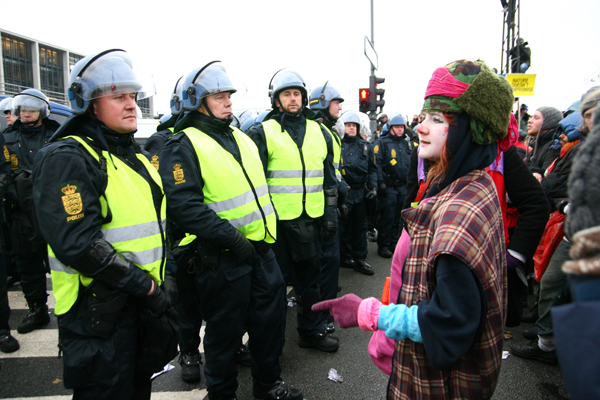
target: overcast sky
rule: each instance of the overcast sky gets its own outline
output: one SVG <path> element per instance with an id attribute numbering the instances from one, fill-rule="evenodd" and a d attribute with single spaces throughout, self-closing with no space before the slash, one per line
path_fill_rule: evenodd
<path id="1" fill-rule="evenodd" d="M 155 98 L 155 109 L 160 112 L 168 111 L 169 94 L 178 78 L 211 60 L 222 60 L 228 70 L 248 91 L 234 99 L 234 111 L 269 107 L 268 85 L 273 73 L 284 67 L 292 67 L 301 73 L 312 89 L 328 80 L 346 97 L 345 109 L 358 109 L 358 88 L 368 86 L 370 65 L 364 54 L 364 35 L 370 36 L 370 0 L 307 0 L 297 1 L 269 0 L 191 1 L 185 0 L 156 2 L 138 1 L 47 1 L 31 0 L 25 3 L 26 10 L 16 10 L 9 19 L 6 7 L 0 26 L 6 30 L 85 55 L 111 48 L 122 48 L 130 53 L 135 67 L 144 69 L 153 75 L 158 94 Z M 411 116 L 419 112 L 427 83 L 434 69 L 457 59 L 482 59 L 492 67 L 500 68 L 503 16 L 500 0 L 429 0 L 423 1 L 375 0 L 375 48 L 379 56 L 379 69 L 375 74 L 385 78 L 385 113 L 397 112 Z M 552 106 L 564 110 L 592 85 L 600 85 L 600 0 L 522 0 L 520 17 L 521 37 L 528 41 L 532 50 L 532 65 L 528 73 L 537 74 L 535 96 L 522 98 L 532 111 L 541 106 Z"/>

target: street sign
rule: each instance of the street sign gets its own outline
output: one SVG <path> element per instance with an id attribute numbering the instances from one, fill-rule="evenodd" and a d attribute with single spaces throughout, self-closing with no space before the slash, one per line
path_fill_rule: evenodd
<path id="1" fill-rule="evenodd" d="M 369 39 L 365 35 L 364 46 L 364 53 L 367 58 L 370 62 L 373 68 L 376 70 L 378 69 L 378 56 L 372 44 Z"/>

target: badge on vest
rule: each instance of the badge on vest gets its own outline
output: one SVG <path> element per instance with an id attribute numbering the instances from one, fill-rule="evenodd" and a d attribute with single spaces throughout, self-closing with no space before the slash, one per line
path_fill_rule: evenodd
<path id="1" fill-rule="evenodd" d="M 186 182 L 184 178 L 184 172 L 182 168 L 181 169 L 181 164 L 175 164 L 173 167 L 173 172 L 175 183 L 175 185 L 181 184 Z"/>
<path id="2" fill-rule="evenodd" d="M 83 205 L 81 197 L 81 194 L 77 192 L 77 186 L 68 183 L 60 190 L 63 194 L 62 199 L 65 211 L 68 215 L 66 219 L 67 222 L 72 222 L 80 219 L 84 217 L 83 209 Z"/>
<path id="3" fill-rule="evenodd" d="M 378 154 L 379 149 L 379 145 L 375 145 L 374 149 L 374 153 L 377 154 Z"/>
<path id="4" fill-rule="evenodd" d="M 392 158 L 396 158 L 396 151 L 395 149 L 391 149 L 391 156 Z"/>
<path id="5" fill-rule="evenodd" d="M 4 156 L 7 163 L 10 159 L 10 156 L 7 146 L 4 146 Z"/>
<path id="6" fill-rule="evenodd" d="M 159 157 L 158 155 L 154 155 L 153 154 L 152 159 L 150 162 L 156 169 L 158 172 L 159 168 Z"/>

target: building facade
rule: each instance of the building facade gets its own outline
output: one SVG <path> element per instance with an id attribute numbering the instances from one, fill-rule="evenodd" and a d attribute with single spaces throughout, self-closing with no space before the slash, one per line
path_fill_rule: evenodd
<path id="1" fill-rule="evenodd" d="M 1 42 L 0 51 L 0 94 L 14 95 L 28 88 L 34 88 L 42 91 L 52 101 L 70 106 L 67 93 L 67 88 L 71 67 L 86 55 L 81 54 L 11 32 L 0 29 Z M 153 118 L 152 98 L 137 101 L 144 118 Z"/>

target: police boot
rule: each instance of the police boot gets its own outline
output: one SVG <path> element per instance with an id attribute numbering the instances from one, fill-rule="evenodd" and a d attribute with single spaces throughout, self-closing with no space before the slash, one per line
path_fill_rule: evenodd
<path id="1" fill-rule="evenodd" d="M 181 366 L 181 376 L 182 380 L 189 383 L 198 382 L 201 380 L 200 369 L 201 361 L 201 357 L 199 351 L 194 351 L 196 352 L 180 353 L 179 362 Z"/>
<path id="2" fill-rule="evenodd" d="M 378 249 L 378 255 L 381 257 L 386 258 L 390 258 L 394 255 L 393 254 L 387 246 L 379 246 Z"/>
<path id="3" fill-rule="evenodd" d="M 372 230 L 367 231 L 367 240 L 370 242 L 376 242 L 377 240 L 378 235 L 376 229 L 372 229 Z"/>
<path id="4" fill-rule="evenodd" d="M 29 303 L 29 311 L 28 315 L 23 318 L 22 323 L 18 326 L 17 331 L 18 333 L 23 334 L 28 333 L 40 327 L 49 323 L 50 319 L 48 312 L 48 308 L 46 304 L 36 303 Z"/>
<path id="5" fill-rule="evenodd" d="M 0 330 L 0 351 L 4 353 L 11 353 L 17 351 L 20 347 L 18 342 L 11 334 L 9 328 L 4 330 Z"/>
<path id="6" fill-rule="evenodd" d="M 305 348 L 315 348 L 321 351 L 326 352 L 336 352 L 339 348 L 339 341 L 334 339 L 330 335 L 325 332 L 321 332 L 314 335 L 307 336 L 301 335 L 298 341 L 298 346 Z"/>
<path id="7" fill-rule="evenodd" d="M 278 399 L 285 400 L 302 400 L 303 396 L 301 391 L 293 387 L 289 386 L 283 381 L 279 379 L 271 383 L 265 384 L 253 379 L 253 385 L 252 392 L 254 398 L 262 400 L 274 400 Z"/>
<path id="8" fill-rule="evenodd" d="M 359 259 L 357 259 L 356 258 L 354 267 L 355 271 L 359 272 L 366 275 L 372 275 L 375 273 L 374 272 L 371 266 L 363 260 Z"/>

